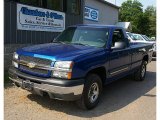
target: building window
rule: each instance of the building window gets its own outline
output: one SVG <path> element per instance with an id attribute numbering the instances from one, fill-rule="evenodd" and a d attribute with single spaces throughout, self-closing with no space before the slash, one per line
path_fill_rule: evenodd
<path id="1" fill-rule="evenodd" d="M 80 0 L 14 0 L 17 1 L 20 3 L 33 6 L 45 8 L 53 10 L 66 12 L 70 14 L 79 15 L 81 10 L 81 4 Z"/>
<path id="2" fill-rule="evenodd" d="M 67 12 L 72 14 L 79 15 L 80 13 L 80 0 L 67 0 Z"/>
<path id="3" fill-rule="evenodd" d="M 29 5 L 34 6 L 45 8 L 53 10 L 62 11 L 63 11 L 63 0 L 19 0 L 20 3 Z"/>
<path id="4" fill-rule="evenodd" d="M 47 3 L 47 8 L 50 9 L 59 11 L 63 11 L 63 0 L 45 0 Z"/>
<path id="5" fill-rule="evenodd" d="M 34 6 L 42 7 L 42 0 L 19 0 L 20 3 Z"/>

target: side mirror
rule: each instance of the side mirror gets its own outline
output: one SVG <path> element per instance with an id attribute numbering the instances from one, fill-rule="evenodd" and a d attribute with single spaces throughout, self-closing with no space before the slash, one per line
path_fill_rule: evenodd
<path id="1" fill-rule="evenodd" d="M 111 49 L 116 50 L 127 48 L 125 47 L 127 46 L 125 42 L 115 42 L 114 48 L 113 46 Z"/>

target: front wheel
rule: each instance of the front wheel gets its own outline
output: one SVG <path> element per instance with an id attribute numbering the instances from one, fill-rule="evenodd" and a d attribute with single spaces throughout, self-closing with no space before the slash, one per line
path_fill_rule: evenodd
<path id="1" fill-rule="evenodd" d="M 146 71 L 147 62 L 146 61 L 142 61 L 142 63 L 138 70 L 134 73 L 134 79 L 137 81 L 143 81 L 145 79 Z"/>
<path id="2" fill-rule="evenodd" d="M 80 108 L 87 109 L 91 109 L 93 108 L 98 104 L 102 89 L 102 84 L 101 80 L 99 76 L 95 74 L 89 74 L 86 79 L 86 84 L 85 82 L 83 93 L 81 99 L 77 101 L 78 104 Z"/>

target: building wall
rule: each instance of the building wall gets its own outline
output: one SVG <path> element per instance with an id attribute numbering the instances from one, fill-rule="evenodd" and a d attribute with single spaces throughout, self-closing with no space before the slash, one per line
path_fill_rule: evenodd
<path id="1" fill-rule="evenodd" d="M 17 8 L 17 3 L 13 1 L 5 0 L 4 5 L 4 62 L 5 60 L 4 67 L 6 69 L 8 69 L 8 67 L 11 63 L 12 55 L 14 51 L 19 48 L 33 44 L 38 44 L 51 42 L 59 33 L 53 32 L 34 31 L 18 30 L 17 29 L 17 12 L 16 14 Z M 66 27 L 71 25 L 78 24 L 82 24 L 83 22 L 83 0 L 81 2 L 81 10 L 80 15 L 75 15 L 66 13 L 66 24 L 65 22 Z"/>
<path id="2" fill-rule="evenodd" d="M 13 52 L 22 47 L 34 44 L 38 44 L 51 42 L 59 33 L 53 32 L 34 31 L 18 30 L 17 29 L 17 4 L 15 1 L 17 0 L 4 0 L 4 68 L 7 69 L 11 63 L 12 57 Z M 65 14 L 66 18 L 66 24 L 65 22 L 66 27 L 70 26 L 70 25 L 86 23 L 84 24 L 90 24 L 94 23 L 99 24 L 116 24 L 114 23 L 118 22 L 118 9 L 110 6 L 101 2 L 97 0 L 81 0 L 81 10 L 80 15 L 76 15 L 67 13 Z M 99 10 L 99 21 L 97 22 L 86 20 L 85 21 L 83 16 L 84 14 L 84 4 L 87 6 L 95 8 Z"/>
<path id="3" fill-rule="evenodd" d="M 106 4 L 101 2 L 97 0 L 85 0 L 85 6 L 87 6 L 93 8 L 98 9 L 99 13 L 99 20 L 98 22 L 84 19 L 84 23 L 87 24 L 102 24 L 111 25 L 115 25 L 118 21 L 118 17 L 119 9 Z"/>

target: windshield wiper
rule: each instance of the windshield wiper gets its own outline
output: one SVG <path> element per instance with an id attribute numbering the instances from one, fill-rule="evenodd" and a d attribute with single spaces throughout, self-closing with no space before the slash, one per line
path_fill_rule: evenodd
<path id="1" fill-rule="evenodd" d="M 90 46 L 88 44 L 76 43 L 71 43 L 77 45 Z"/>

